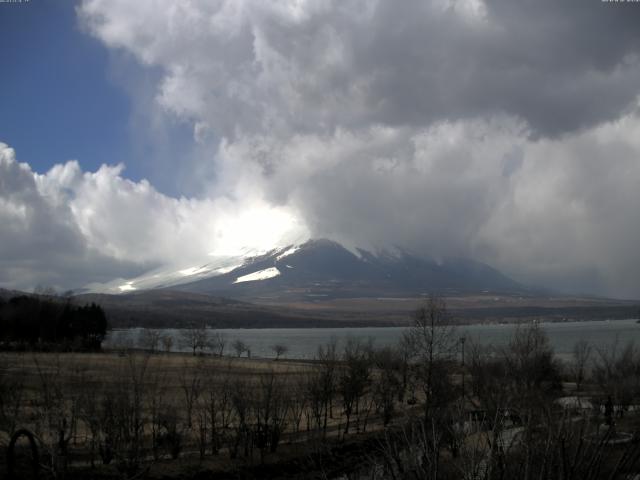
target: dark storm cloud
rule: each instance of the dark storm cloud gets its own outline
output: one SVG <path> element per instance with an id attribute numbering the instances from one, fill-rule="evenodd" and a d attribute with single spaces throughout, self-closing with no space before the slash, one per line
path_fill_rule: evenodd
<path id="1" fill-rule="evenodd" d="M 428 2 L 383 2 L 374 12 L 369 22 L 360 28 L 345 24 L 340 33 L 350 38 L 344 43 L 350 51 L 351 68 L 355 75 L 348 75 L 344 82 L 352 82 L 354 76 L 365 84 L 366 94 L 362 102 L 373 107 L 367 120 L 388 124 L 423 125 L 443 119 L 453 120 L 503 111 L 526 120 L 534 132 L 544 135 L 557 135 L 618 116 L 637 96 L 640 73 L 637 54 L 640 40 L 640 9 L 630 4 L 624 6 L 610 5 L 597 1 L 559 1 L 514 2 L 495 0 L 486 2 L 486 10 L 465 16 L 451 9 L 443 12 Z"/>

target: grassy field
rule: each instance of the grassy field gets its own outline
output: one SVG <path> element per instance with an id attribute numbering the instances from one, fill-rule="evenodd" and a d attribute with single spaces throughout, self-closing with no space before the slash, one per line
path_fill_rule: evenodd
<path id="1" fill-rule="evenodd" d="M 469 349 L 464 366 L 448 355 L 447 327 L 436 329 L 427 322 L 424 328 L 414 327 L 405 347 L 378 349 L 353 338 L 339 351 L 330 343 L 319 349 L 313 361 L 273 360 L 135 351 L 92 353 L 0 353 L 0 443 L 7 455 L 0 455 L 0 473 L 8 472 L 8 461 L 13 459 L 20 478 L 26 478 L 33 460 L 26 441 L 31 433 L 37 446 L 40 478 L 168 479 L 285 478 L 369 478 L 381 468 L 389 478 L 436 478 L 448 480 L 463 478 L 521 478 L 527 471 L 536 473 L 531 478 L 569 479 L 628 478 L 640 470 L 640 350 L 633 345 L 600 350 L 585 345 L 569 364 L 559 362 L 543 330 L 535 325 L 516 330 L 509 344 L 498 350 Z M 550 476 L 566 467 L 572 475 Z M 12 438 L 18 440 L 14 449 L 9 448 Z M 22 429 L 30 433 L 16 436 Z"/>
<path id="2" fill-rule="evenodd" d="M 275 298 L 255 298 L 249 303 L 204 295 L 170 291 L 153 291 L 136 294 L 120 295 L 81 295 L 75 300 L 81 303 L 95 301 L 105 309 L 112 327 L 140 327 L 173 328 L 203 323 L 219 328 L 297 328 L 320 327 L 406 326 L 410 324 L 416 309 L 425 301 L 425 297 L 383 297 L 291 299 Z M 543 318 L 549 321 L 633 318 L 637 316 L 640 306 L 639 302 L 594 297 L 560 296 L 537 294 L 505 294 L 488 292 L 475 294 L 449 294 L 444 297 L 450 311 L 460 323 L 504 322 L 508 321 L 519 322 Z"/>
<path id="3" fill-rule="evenodd" d="M 142 352 L 108 353 L 0 353 L 2 393 L 0 404 L 0 445 L 9 445 L 9 433 L 23 427 L 37 435 L 45 469 L 62 456 L 70 469 L 77 472 L 88 469 L 95 474 L 123 476 L 132 455 L 136 456 L 132 470 L 144 468 L 152 478 L 204 469 L 223 472 L 251 469 L 255 465 L 290 463 L 306 459 L 321 441 L 324 451 L 337 440 L 341 447 L 383 427 L 372 392 L 362 391 L 355 410 L 349 415 L 350 429 L 346 434 L 347 417 L 335 390 L 328 399 L 322 392 L 323 368 L 319 363 L 287 360 L 263 360 L 229 357 L 197 356 L 185 354 L 150 354 Z M 372 383 L 379 375 L 373 368 L 366 376 Z M 337 367 L 333 365 L 330 382 L 337 383 Z"/>

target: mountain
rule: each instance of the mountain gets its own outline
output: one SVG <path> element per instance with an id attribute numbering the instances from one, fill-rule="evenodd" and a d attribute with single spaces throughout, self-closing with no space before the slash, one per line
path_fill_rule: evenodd
<path id="1" fill-rule="evenodd" d="M 372 252 L 361 249 L 351 251 L 332 240 L 320 239 L 271 251 L 265 254 L 244 259 L 241 265 L 223 272 L 201 276 L 197 279 L 185 278 L 184 283 L 167 285 L 172 290 L 237 298 L 249 298 L 259 300 L 292 301 L 330 299 L 336 298 L 418 296 L 427 293 L 451 294 L 477 292 L 518 292 L 526 289 L 490 266 L 468 259 L 450 259 L 440 262 L 424 258 L 400 249 Z M 213 268 L 205 266 L 201 268 L 210 272 Z"/>
<path id="2" fill-rule="evenodd" d="M 635 318 L 640 308 L 637 301 L 624 301 L 604 298 L 564 296 L 524 287 L 487 265 L 467 259 L 450 259 L 438 262 L 398 249 L 373 252 L 362 249 L 350 250 L 330 240 L 316 240 L 263 253 L 250 252 L 234 257 L 210 258 L 194 267 L 189 265 L 153 271 L 139 278 L 119 281 L 74 295 L 69 300 L 80 305 L 95 302 L 105 308 L 110 324 L 115 327 L 163 327 L 172 328 L 204 324 L 219 328 L 329 327 L 407 325 L 425 293 L 436 293 L 445 297 L 450 314 L 460 323 L 551 321 Z M 0 302 L 25 293 L 0 289 Z"/>

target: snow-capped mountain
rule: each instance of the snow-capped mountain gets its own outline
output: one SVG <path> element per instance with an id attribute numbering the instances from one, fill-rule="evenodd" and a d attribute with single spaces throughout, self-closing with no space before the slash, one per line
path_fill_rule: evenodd
<path id="1" fill-rule="evenodd" d="M 438 262 L 397 248 L 373 252 L 362 249 L 350 249 L 330 240 L 314 240 L 265 252 L 248 251 L 234 257 L 210 257 L 204 262 L 151 272 L 139 278 L 118 281 L 84 292 L 76 297 L 79 303 L 97 302 L 105 307 L 113 326 L 126 327 L 146 325 L 159 328 L 191 325 L 204 322 L 221 328 L 404 325 L 411 316 L 420 296 L 431 292 L 445 296 L 455 317 L 468 321 L 494 321 L 549 318 L 558 319 L 574 318 L 579 319 L 630 318 L 637 310 L 637 304 L 604 299 L 555 296 L 548 291 L 522 286 L 491 267 L 469 259 L 450 259 Z"/>
<path id="2" fill-rule="evenodd" d="M 522 286 L 487 265 L 467 259 L 451 259 L 441 262 L 423 258 L 399 249 L 391 251 L 372 252 L 360 249 L 351 251 L 336 242 L 322 239 L 277 249 L 260 256 L 245 257 L 237 267 L 222 272 L 220 267 L 204 266 L 192 276 L 184 277 L 181 282 L 165 286 L 184 291 L 238 297 L 297 300 L 345 297 L 372 297 L 411 296 L 435 292 L 444 293 L 494 291 L 509 292 L 522 290 Z"/>
<path id="3" fill-rule="evenodd" d="M 493 291 L 510 292 L 523 290 L 520 285 L 487 265 L 467 259 L 453 259 L 437 262 L 397 249 L 372 252 L 361 249 L 350 250 L 333 241 L 321 239 L 264 252 L 247 252 L 241 256 L 211 258 L 201 264 L 177 269 L 158 270 L 132 280 L 119 280 L 92 290 L 110 293 L 118 293 L 161 288 L 221 296 L 260 299 L 302 300 L 343 297 L 371 297 L 412 296 L 436 292 L 443 293 Z"/>

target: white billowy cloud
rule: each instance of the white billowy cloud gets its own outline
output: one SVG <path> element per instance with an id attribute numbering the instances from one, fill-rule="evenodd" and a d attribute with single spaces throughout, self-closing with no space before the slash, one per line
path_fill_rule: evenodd
<path id="1" fill-rule="evenodd" d="M 122 166 L 104 166 L 95 172 L 83 172 L 77 162 L 71 161 L 63 165 L 57 165 L 45 174 L 36 174 L 27 164 L 16 161 L 14 150 L 0 142 L 0 287 L 29 288 L 39 284 L 61 288 L 78 287 L 91 283 L 105 283 L 117 278 L 134 277 L 153 268 L 170 265 L 178 267 L 204 261 L 210 256 L 235 255 L 247 250 L 262 251 L 306 237 L 305 227 L 297 221 L 295 213 L 285 207 L 271 207 L 256 195 L 237 201 L 221 198 L 216 199 L 172 198 L 159 193 L 145 180 L 136 183 L 122 177 Z"/>
<path id="2" fill-rule="evenodd" d="M 120 276 L 191 254 L 235 249 L 239 242 L 275 243 L 295 235 L 325 236 L 363 247 L 402 246 L 434 257 L 467 256 L 488 262 L 520 280 L 570 290 L 640 297 L 640 259 L 635 247 L 639 242 L 640 113 L 637 102 L 640 91 L 640 8 L 633 3 L 613 4 L 580 0 L 524 2 L 505 0 L 409 0 L 403 3 L 380 0 L 234 0 L 163 2 L 148 0 L 84 0 L 77 9 L 80 26 L 110 49 L 155 72 L 149 114 L 191 125 L 198 156 L 187 163 L 205 189 L 193 198 L 173 198 L 160 194 L 147 182 L 132 183 L 124 178 L 120 167 L 103 167 L 97 172 L 82 172 L 77 163 L 66 163 L 41 176 L 10 162 L 23 185 L 1 192 L 0 212 L 11 227 L 1 234 L 31 253 L 35 236 L 20 246 L 26 226 L 51 229 L 69 238 L 60 249 L 61 259 L 78 251 L 115 263 Z M 8 257 L 25 278 L 32 269 L 24 256 Z M 41 217 L 24 217 L 28 208 L 35 208 Z M 80 278 L 83 270 L 79 265 L 72 278 Z M 92 274 L 107 277 L 112 270 Z"/>

